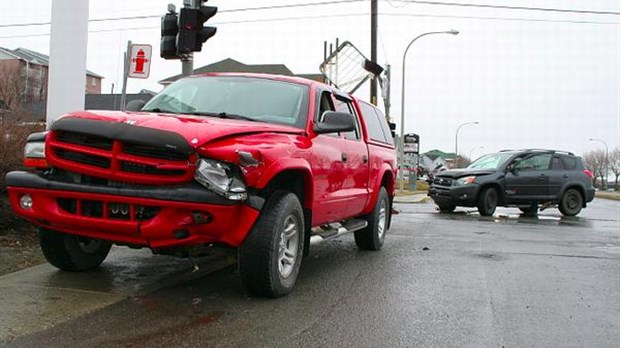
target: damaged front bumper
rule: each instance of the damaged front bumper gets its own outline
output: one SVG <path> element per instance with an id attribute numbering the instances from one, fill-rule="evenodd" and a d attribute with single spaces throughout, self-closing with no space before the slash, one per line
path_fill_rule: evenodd
<path id="1" fill-rule="evenodd" d="M 240 246 L 258 217 L 264 202 L 262 198 L 252 195 L 244 202 L 232 201 L 207 190 L 202 186 L 194 182 L 180 185 L 168 186 L 114 187 L 65 182 L 52 180 L 40 174 L 17 171 L 6 174 L 6 183 L 11 204 L 15 212 L 38 226 L 62 232 L 112 241 L 116 243 L 150 247 L 154 249 L 210 243 L 221 243 L 235 247 Z M 28 200 L 31 204 L 22 204 Z"/>

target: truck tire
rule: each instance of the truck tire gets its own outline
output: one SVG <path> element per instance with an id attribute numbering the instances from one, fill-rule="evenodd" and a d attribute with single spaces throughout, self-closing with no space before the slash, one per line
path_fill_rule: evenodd
<path id="1" fill-rule="evenodd" d="M 62 233 L 45 229 L 39 229 L 39 240 L 41 249 L 47 261 L 54 266 L 62 270 L 74 272 L 91 270 L 100 266 L 107 256 L 110 250 L 112 243 L 103 240 Z"/>
<path id="2" fill-rule="evenodd" d="M 578 190 L 574 189 L 568 189 L 563 195 L 559 205 L 559 209 L 562 214 L 566 216 L 573 216 L 577 215 L 581 211 L 583 204 L 583 198 Z"/>
<path id="3" fill-rule="evenodd" d="M 273 192 L 262 211 L 261 215 L 255 224 L 244 243 L 239 250 L 239 270 L 241 278 L 248 292 L 254 296 L 277 297 L 285 295 L 292 291 L 300 268 L 304 246 L 304 217 L 301 203 L 296 195 L 287 191 L 278 190 Z"/>
<path id="4" fill-rule="evenodd" d="M 478 211 L 481 216 L 491 216 L 495 212 L 498 202 L 498 195 L 497 190 L 492 187 L 487 187 L 480 192 L 477 202 L 477 207 Z"/>
<path id="5" fill-rule="evenodd" d="M 354 233 L 355 238 L 355 242 L 359 249 L 364 250 L 380 250 L 384 242 L 390 216 L 391 209 L 387 192 L 384 187 L 381 187 L 373 211 L 365 217 L 368 223 L 367 227 Z"/>

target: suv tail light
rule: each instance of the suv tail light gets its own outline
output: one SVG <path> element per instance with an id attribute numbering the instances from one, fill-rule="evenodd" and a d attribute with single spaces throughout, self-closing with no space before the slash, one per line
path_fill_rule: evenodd
<path id="1" fill-rule="evenodd" d="M 591 179 L 595 178 L 594 177 L 594 175 L 592 171 L 585 169 L 584 168 L 583 173 L 586 175 Z"/>

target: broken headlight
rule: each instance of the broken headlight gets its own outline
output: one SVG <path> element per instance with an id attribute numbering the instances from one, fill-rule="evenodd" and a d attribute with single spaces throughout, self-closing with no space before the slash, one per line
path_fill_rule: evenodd
<path id="1" fill-rule="evenodd" d="M 194 177 L 196 181 L 214 192 L 231 200 L 241 201 L 247 199 L 247 190 L 241 178 L 237 174 L 236 176 L 231 165 L 219 161 L 207 159 L 200 159 L 197 164 L 197 168 Z"/>

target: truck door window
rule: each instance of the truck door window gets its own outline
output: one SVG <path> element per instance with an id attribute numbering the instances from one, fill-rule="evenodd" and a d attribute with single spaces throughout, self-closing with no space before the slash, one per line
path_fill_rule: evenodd
<path id="1" fill-rule="evenodd" d="M 350 132 L 343 133 L 345 138 L 351 140 L 359 140 L 360 138 L 359 124 L 356 115 L 355 109 L 351 100 L 338 96 L 335 96 L 336 111 L 339 112 L 349 113 L 349 114 L 353 115 L 356 128 Z"/>

